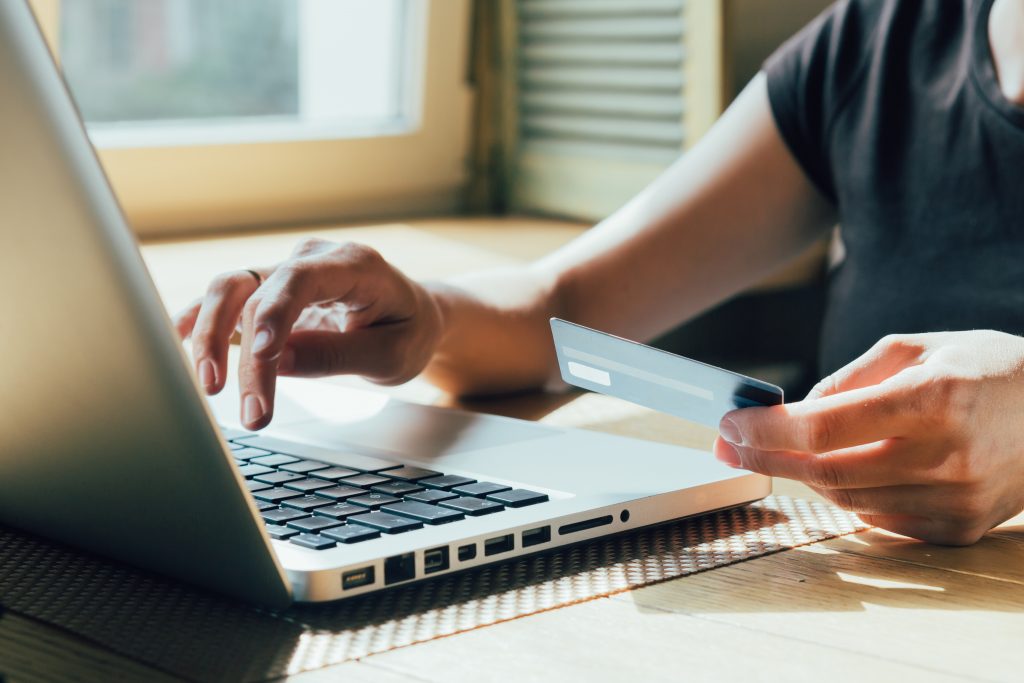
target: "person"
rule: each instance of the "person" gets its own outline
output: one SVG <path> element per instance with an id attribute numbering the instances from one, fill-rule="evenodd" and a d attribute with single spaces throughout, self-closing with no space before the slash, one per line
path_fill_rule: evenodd
<path id="1" fill-rule="evenodd" d="M 414 282 L 366 246 L 307 240 L 275 268 L 221 274 L 203 297 L 175 319 L 180 335 L 192 338 L 198 377 L 210 394 L 225 384 L 228 338 L 239 325 L 242 421 L 251 429 L 263 428 L 272 418 L 276 376 L 361 375 L 381 384 L 402 383 L 420 374 L 453 394 L 484 394 L 540 387 L 557 373 L 547 320 L 553 315 L 630 338 L 648 339 L 759 281 L 839 223 L 847 254 L 830 277 L 821 356 L 824 379 L 802 400 L 781 406 L 733 411 L 721 423 L 714 455 L 731 466 L 805 482 L 834 503 L 885 529 L 934 543 L 967 545 L 1024 508 L 1024 192 L 1024 0 L 844 0 L 834 5 L 778 50 L 706 135 L 637 197 L 577 240 L 530 265 L 473 274 L 444 282 Z"/>

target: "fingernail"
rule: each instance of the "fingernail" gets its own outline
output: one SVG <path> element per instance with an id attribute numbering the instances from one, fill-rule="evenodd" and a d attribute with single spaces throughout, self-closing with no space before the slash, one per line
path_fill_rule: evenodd
<path id="1" fill-rule="evenodd" d="M 295 350 L 288 346 L 285 346 L 278 361 L 278 374 L 286 374 L 292 372 L 295 366 Z"/>
<path id="2" fill-rule="evenodd" d="M 718 449 L 716 449 L 715 456 L 718 460 L 731 467 L 738 468 L 742 466 L 739 455 L 735 447 L 728 443 L 723 441 Z"/>
<path id="3" fill-rule="evenodd" d="M 251 351 L 257 353 L 263 350 L 269 346 L 272 339 L 272 335 L 269 329 L 262 327 L 257 330 L 252 343 Z"/>
<path id="4" fill-rule="evenodd" d="M 736 424 L 731 419 L 725 418 L 720 421 L 719 432 L 723 439 L 728 442 L 735 444 L 742 444 L 743 441 L 742 436 Z"/>
<path id="5" fill-rule="evenodd" d="M 200 381 L 204 387 L 208 389 L 213 388 L 216 384 L 216 370 L 212 361 L 208 359 L 204 359 L 199 363 L 198 372 Z"/>
<path id="6" fill-rule="evenodd" d="M 260 421 L 264 414 L 264 410 L 259 397 L 254 394 L 248 394 L 243 401 L 244 417 L 244 422 L 251 425 Z"/>

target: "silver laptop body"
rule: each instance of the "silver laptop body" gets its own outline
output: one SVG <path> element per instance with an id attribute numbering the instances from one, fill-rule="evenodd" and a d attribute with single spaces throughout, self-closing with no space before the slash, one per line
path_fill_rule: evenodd
<path id="1" fill-rule="evenodd" d="M 216 422 L 230 426 L 238 412 L 231 390 L 211 404 L 204 400 L 63 82 L 25 2 L 6 0 L 0 3 L 0 259 L 0 523 L 256 603 L 282 608 L 292 602 L 333 600 L 759 499 L 770 493 L 770 479 L 721 466 L 710 454 L 668 445 L 400 402 L 383 395 L 299 380 L 282 381 L 276 422 L 263 434 L 228 444 Z M 232 452 L 246 442 L 269 450 L 347 467 L 357 455 L 545 494 L 547 501 L 465 519 L 317 550 L 270 538 Z"/>

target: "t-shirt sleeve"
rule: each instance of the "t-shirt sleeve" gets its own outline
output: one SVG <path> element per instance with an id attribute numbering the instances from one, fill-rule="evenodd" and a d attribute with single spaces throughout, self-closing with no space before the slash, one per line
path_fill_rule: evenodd
<path id="1" fill-rule="evenodd" d="M 777 126 L 784 141 L 813 184 L 827 197 L 836 203 L 837 195 L 830 159 L 828 135 L 831 122 L 845 102 L 859 85 L 858 78 L 870 49 L 872 20 L 864 5 L 881 4 L 872 0 L 842 0 L 834 4 L 780 47 L 764 64 L 771 109 Z"/>

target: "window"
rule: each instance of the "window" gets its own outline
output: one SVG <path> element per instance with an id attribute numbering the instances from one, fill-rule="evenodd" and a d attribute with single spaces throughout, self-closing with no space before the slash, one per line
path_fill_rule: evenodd
<path id="1" fill-rule="evenodd" d="M 206 143 L 387 134 L 409 127 L 411 103 L 407 95 L 403 36 L 408 9 L 405 0 L 88 0 L 63 0 L 60 48 L 66 78 L 98 146 Z"/>
<path id="2" fill-rule="evenodd" d="M 399 215 L 455 212 L 466 184 L 472 90 L 466 80 L 469 45 L 470 0 L 29 0 L 60 62 L 106 171 L 132 226 L 141 235 L 318 222 L 340 222 Z"/>

